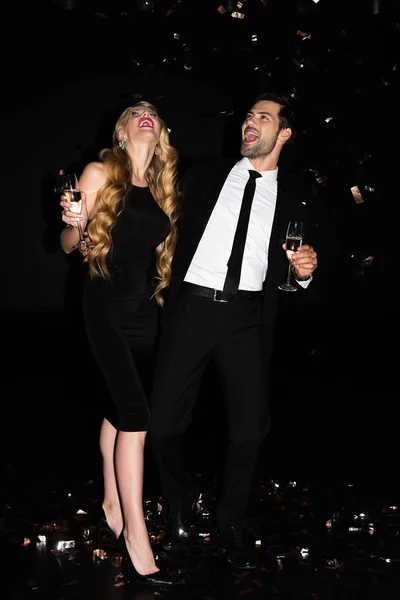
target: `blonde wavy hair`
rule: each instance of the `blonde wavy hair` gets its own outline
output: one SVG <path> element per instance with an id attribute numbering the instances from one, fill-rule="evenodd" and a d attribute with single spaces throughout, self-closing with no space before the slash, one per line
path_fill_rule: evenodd
<path id="1" fill-rule="evenodd" d="M 112 249 L 111 232 L 117 218 L 123 209 L 126 197 L 132 187 L 132 166 L 130 158 L 126 151 L 120 148 L 118 144 L 118 133 L 120 129 L 125 127 L 132 115 L 133 110 L 139 108 L 148 109 L 158 114 L 154 106 L 147 102 L 141 101 L 123 111 L 116 123 L 113 135 L 113 149 L 105 148 L 100 151 L 99 156 L 103 164 L 106 181 L 97 193 L 96 202 L 96 213 L 88 227 L 88 233 L 94 245 L 93 249 L 88 256 L 89 272 L 92 277 L 98 276 L 109 279 L 110 274 L 107 264 L 107 257 Z M 150 190 L 157 203 L 168 217 L 170 222 L 169 232 L 163 243 L 162 251 L 158 253 L 156 259 L 157 282 L 153 296 L 161 307 L 164 303 L 163 292 L 168 286 L 171 278 L 171 262 L 177 241 L 177 231 L 178 205 L 176 187 L 177 179 L 178 152 L 169 142 L 169 132 L 163 120 L 159 118 L 161 126 L 160 137 L 157 147 L 157 153 L 153 157 L 146 174 L 146 180 Z M 122 197 L 122 208 L 117 208 Z"/>

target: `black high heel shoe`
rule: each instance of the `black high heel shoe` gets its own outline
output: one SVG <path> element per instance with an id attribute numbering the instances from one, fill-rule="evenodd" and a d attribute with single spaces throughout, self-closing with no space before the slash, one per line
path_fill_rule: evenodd
<path id="1" fill-rule="evenodd" d="M 102 541 L 106 540 L 107 543 L 113 545 L 118 548 L 119 542 L 122 535 L 121 533 L 119 537 L 112 531 L 107 521 L 105 513 L 103 508 L 101 508 L 100 518 L 99 518 L 97 530 L 98 538 L 98 547 L 100 547 Z"/>
<path id="2" fill-rule="evenodd" d="M 124 535 L 120 535 L 119 549 L 123 556 L 122 568 L 122 572 L 125 584 L 132 583 L 138 583 L 143 585 L 161 587 L 170 587 L 176 585 L 180 585 L 184 583 L 184 579 L 178 575 L 172 575 L 168 569 L 164 568 L 152 573 L 146 575 L 142 575 L 137 572 L 132 562 L 127 549 Z"/>

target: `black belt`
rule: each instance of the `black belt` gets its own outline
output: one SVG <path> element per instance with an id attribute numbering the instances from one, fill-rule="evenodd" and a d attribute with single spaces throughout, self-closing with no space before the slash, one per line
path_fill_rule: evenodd
<path id="1" fill-rule="evenodd" d="M 187 282 L 184 282 L 184 290 L 192 294 L 200 296 L 205 297 L 217 302 L 221 302 L 244 301 L 242 300 L 261 298 L 262 296 L 262 291 L 256 291 L 238 290 L 235 296 L 231 296 L 222 291 L 202 286 Z"/>

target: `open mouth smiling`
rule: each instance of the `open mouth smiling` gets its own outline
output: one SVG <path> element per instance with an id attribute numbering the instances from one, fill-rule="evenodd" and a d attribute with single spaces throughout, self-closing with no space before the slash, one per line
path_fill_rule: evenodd
<path id="1" fill-rule="evenodd" d="M 139 120 L 138 125 L 139 128 L 143 128 L 147 127 L 154 128 L 154 122 L 151 118 L 147 117 L 143 117 Z"/>
<path id="2" fill-rule="evenodd" d="M 244 142 L 247 143 L 251 143 L 255 141 L 259 138 L 259 135 L 257 131 L 253 129 L 249 128 L 247 128 L 244 133 Z"/>

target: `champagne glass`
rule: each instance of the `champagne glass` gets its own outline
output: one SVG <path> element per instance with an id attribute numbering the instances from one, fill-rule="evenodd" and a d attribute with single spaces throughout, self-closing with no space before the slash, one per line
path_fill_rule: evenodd
<path id="1" fill-rule="evenodd" d="M 286 282 L 278 286 L 279 289 L 285 291 L 290 292 L 294 292 L 298 290 L 291 282 L 292 269 L 292 265 L 290 259 L 293 253 L 302 245 L 303 233 L 303 223 L 300 221 L 289 221 L 286 234 L 286 253 L 289 260 L 289 264 Z"/>
<path id="2" fill-rule="evenodd" d="M 80 190 L 78 180 L 75 174 L 63 174 L 61 177 L 61 192 L 71 204 L 71 211 L 80 215 L 82 208 L 82 202 L 85 198 L 84 192 Z M 87 245 L 84 238 L 80 220 L 77 218 L 77 224 L 79 235 L 79 241 L 75 248 L 84 249 Z"/>

